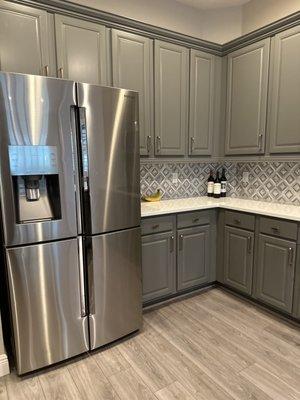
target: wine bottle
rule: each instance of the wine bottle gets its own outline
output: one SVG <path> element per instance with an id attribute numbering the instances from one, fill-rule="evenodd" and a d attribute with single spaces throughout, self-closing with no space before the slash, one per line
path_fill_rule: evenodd
<path id="1" fill-rule="evenodd" d="M 219 177 L 219 171 L 217 171 L 215 180 L 214 181 L 214 190 L 213 197 L 216 198 L 220 198 L 221 194 L 221 181 Z"/>
<path id="2" fill-rule="evenodd" d="M 210 174 L 207 182 L 207 196 L 209 197 L 213 197 L 214 193 L 214 181 L 213 172 L 214 171 L 210 170 Z"/>
<path id="3" fill-rule="evenodd" d="M 227 193 L 227 181 L 225 168 L 222 168 L 222 174 L 220 179 L 221 181 L 221 197 L 226 197 Z"/>

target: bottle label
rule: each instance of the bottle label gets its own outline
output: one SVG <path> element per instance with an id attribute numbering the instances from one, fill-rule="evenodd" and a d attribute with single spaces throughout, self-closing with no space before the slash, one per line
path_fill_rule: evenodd
<path id="1" fill-rule="evenodd" d="M 225 181 L 221 181 L 221 193 L 226 193 L 227 189 L 227 182 Z"/>
<path id="2" fill-rule="evenodd" d="M 221 183 L 214 183 L 214 194 L 220 194 L 221 192 Z"/>
<path id="3" fill-rule="evenodd" d="M 207 193 L 212 194 L 214 193 L 214 182 L 208 182 L 207 189 Z"/>

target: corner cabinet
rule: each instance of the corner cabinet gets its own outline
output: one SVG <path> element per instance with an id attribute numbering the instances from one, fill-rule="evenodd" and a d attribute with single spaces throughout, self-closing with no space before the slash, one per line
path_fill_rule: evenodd
<path id="1" fill-rule="evenodd" d="M 200 155 L 211 155 L 212 151 L 212 142 L 214 130 L 214 105 L 215 83 L 215 63 L 216 57 L 210 54 L 194 50 L 191 50 L 190 55 L 190 87 L 189 118 L 189 155 L 193 156 Z"/>
<path id="2" fill-rule="evenodd" d="M 139 92 L 139 120 L 140 142 L 140 155 L 150 155 L 153 151 L 153 145 L 154 141 L 153 136 L 153 40 L 145 37 L 113 29 L 112 32 L 112 76 L 113 86 L 134 90 Z"/>
<path id="3" fill-rule="evenodd" d="M 272 40 L 272 55 L 271 62 L 272 68 L 270 95 L 269 133 L 270 137 L 270 153 L 300 153 L 300 114 L 299 110 L 300 98 L 300 27 L 298 26 L 282 32 L 276 35 Z"/>
<path id="4" fill-rule="evenodd" d="M 57 73 L 58 77 L 86 83 L 108 85 L 107 72 L 107 31 L 105 27 L 101 25 L 78 19 L 55 14 L 55 28 L 57 59 Z"/>
<path id="5" fill-rule="evenodd" d="M 0 1 L 0 69 L 3 71 L 39 75 L 49 75 L 50 64 L 49 22 L 47 12 L 37 9 L 5 1 Z"/>
<path id="6" fill-rule="evenodd" d="M 155 80 L 154 84 L 155 88 L 155 155 L 160 156 L 184 156 L 186 153 L 186 143 L 188 123 L 187 117 L 188 111 L 188 79 L 189 75 L 188 62 L 188 49 L 184 47 L 161 41 L 155 40 L 155 47 L 154 61 L 155 71 Z"/>
<path id="7" fill-rule="evenodd" d="M 225 150 L 226 155 L 257 154 L 263 154 L 265 150 L 265 141 L 268 83 L 270 43 L 269 38 L 238 50 L 228 55 L 227 86 L 226 127 Z"/>

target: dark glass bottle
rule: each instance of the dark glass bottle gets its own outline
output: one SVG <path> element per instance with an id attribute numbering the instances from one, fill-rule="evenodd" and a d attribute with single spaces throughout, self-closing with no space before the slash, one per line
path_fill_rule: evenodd
<path id="1" fill-rule="evenodd" d="M 210 174 L 207 182 L 207 196 L 209 197 L 213 197 L 214 193 L 214 181 L 213 172 L 214 171 L 210 170 Z"/>
<path id="2" fill-rule="evenodd" d="M 227 193 L 227 183 L 226 172 L 225 168 L 222 168 L 221 182 L 221 197 L 226 197 Z"/>
<path id="3" fill-rule="evenodd" d="M 219 171 L 217 171 L 215 180 L 214 181 L 214 198 L 220 198 L 221 196 L 221 181 L 219 175 Z"/>

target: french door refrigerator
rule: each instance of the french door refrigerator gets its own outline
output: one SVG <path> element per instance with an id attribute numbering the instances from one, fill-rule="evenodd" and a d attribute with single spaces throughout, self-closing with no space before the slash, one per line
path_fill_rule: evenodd
<path id="1" fill-rule="evenodd" d="M 3 267 L 0 274 L 7 282 L 9 312 L 12 322 L 11 334 L 17 372 L 23 374 L 66 359 L 113 341 L 140 328 L 141 324 L 140 209 L 139 204 L 139 180 L 137 94 L 126 90 L 93 86 L 70 81 L 20 74 L 0 73 L 0 183 Z"/>

